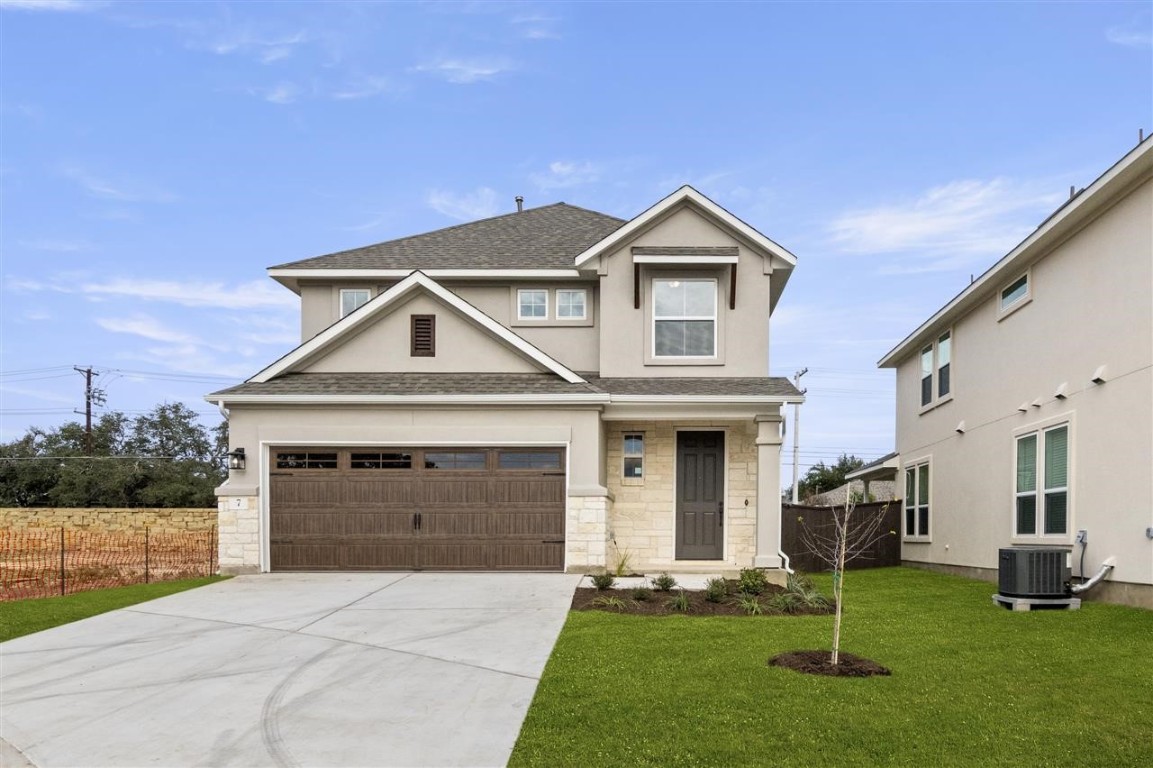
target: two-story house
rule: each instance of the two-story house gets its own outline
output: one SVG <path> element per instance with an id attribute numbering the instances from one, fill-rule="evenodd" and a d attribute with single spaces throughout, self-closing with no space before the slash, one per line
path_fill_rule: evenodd
<path id="1" fill-rule="evenodd" d="M 802 400 L 788 379 L 768 377 L 769 319 L 795 264 L 795 256 L 687 185 L 629 221 L 560 203 L 270 268 L 270 276 L 301 297 L 301 344 L 244 383 L 206 396 L 228 413 L 232 467 L 220 494 L 220 564 L 223 572 L 363 569 L 590 570 L 614 566 L 624 557 L 634 569 L 727 570 L 743 567 L 781 568 L 779 466 L 783 405 Z"/>
<path id="2" fill-rule="evenodd" d="M 1073 576 L 1092 576 L 1109 557 L 1116 562 L 1106 581 L 1088 595 L 1153 608 L 1153 140 L 1147 138 L 1092 183 L 1070 199 L 1028 237 L 887 354 L 878 365 L 896 369 L 896 441 L 899 463 L 898 485 L 903 488 L 903 560 L 968 575 L 995 579 L 1000 547 L 1049 546 L 1069 551 Z"/>

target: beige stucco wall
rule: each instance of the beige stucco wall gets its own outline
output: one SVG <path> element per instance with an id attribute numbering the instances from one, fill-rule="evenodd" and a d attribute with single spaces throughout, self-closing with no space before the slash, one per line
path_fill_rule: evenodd
<path id="1" fill-rule="evenodd" d="M 335 347 L 321 358 L 310 360 L 307 365 L 308 372 L 540 372 L 542 368 L 496 338 L 488 331 L 477 326 L 470 320 L 432 296 L 420 292 L 367 325 L 364 330 Z M 411 319 L 412 314 L 435 314 L 435 357 L 415 357 L 411 355 Z"/>
<path id="2" fill-rule="evenodd" d="M 614 498 L 608 523 L 610 536 L 609 566 L 614 567 L 621 553 L 628 553 L 630 567 L 639 571 L 718 569 L 717 561 L 677 561 L 675 555 L 675 471 L 676 433 L 679 429 L 720 430 L 726 433 L 725 550 L 721 566 L 730 569 L 752 567 L 756 543 L 757 485 L 757 429 L 754 421 L 657 421 L 611 422 L 606 425 L 608 487 Z M 645 434 L 645 476 L 642 480 L 622 479 L 624 433 Z"/>
<path id="3" fill-rule="evenodd" d="M 685 376 L 768 376 L 770 277 L 764 273 L 764 260 L 749 250 L 746 244 L 733 238 L 692 209 L 680 208 L 616 252 L 602 258 L 600 326 L 604 335 L 598 369 L 602 376 L 638 377 Z M 716 278 L 718 285 L 718 359 L 707 363 L 669 365 L 645 360 L 650 347 L 651 303 L 648 296 L 652 278 L 657 275 Z M 631 249 L 635 246 L 739 247 L 736 310 L 729 310 L 730 265 L 689 270 L 658 265 L 644 265 L 641 270 L 642 307 L 634 308 L 634 271 Z"/>
<path id="4" fill-rule="evenodd" d="M 897 443 L 903 464 L 931 458 L 931 540 L 923 543 L 904 542 L 903 557 L 907 560 L 965 567 L 996 569 L 998 548 L 1016 544 L 1072 545 L 1077 529 L 1087 529 L 1086 569 L 1091 575 L 1106 557 L 1116 557 L 1117 565 L 1109 581 L 1153 585 L 1153 542 L 1145 534 L 1153 522 L 1153 233 L 1153 183 L 1149 181 L 1031 267 L 1032 301 L 999 320 L 996 294 L 953 325 L 952 400 L 919 414 L 919 361 L 916 355 L 902 362 L 897 371 Z M 1070 499 L 1068 536 L 1023 539 L 1014 536 L 1014 436 L 1022 431 L 1063 421 L 1070 424 Z M 1096 369 L 1106 365 L 1105 384 L 1089 383 Z M 1059 400 L 1053 393 L 1066 382 L 1068 397 Z M 1018 405 L 1040 401 L 1019 413 Z M 954 430 L 964 420 L 964 435 Z"/>

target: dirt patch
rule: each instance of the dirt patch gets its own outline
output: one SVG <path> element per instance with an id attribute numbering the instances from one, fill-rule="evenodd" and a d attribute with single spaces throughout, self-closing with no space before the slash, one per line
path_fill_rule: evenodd
<path id="1" fill-rule="evenodd" d="M 836 666 L 830 663 L 831 655 L 829 651 L 819 650 L 801 650 L 782 653 L 770 659 L 768 664 L 808 674 L 848 677 L 890 676 L 892 671 L 871 660 L 843 652 L 839 652 L 839 662 Z"/>
<path id="2" fill-rule="evenodd" d="M 683 594 L 688 604 L 687 610 L 681 610 L 673 605 L 673 601 L 682 595 L 682 590 L 677 588 L 667 592 L 652 591 L 646 599 L 637 599 L 632 589 L 618 588 L 603 590 L 584 587 L 576 589 L 571 606 L 572 610 L 594 610 L 641 615 L 745 616 L 750 615 L 738 600 L 737 591 L 738 581 L 729 581 L 729 594 L 720 602 L 707 601 L 703 590 L 683 590 Z M 774 599 L 786 592 L 784 588 L 770 584 L 758 598 L 762 615 L 824 615 L 832 612 L 832 606 L 819 607 L 800 605 L 793 605 L 786 608 L 774 604 Z"/>

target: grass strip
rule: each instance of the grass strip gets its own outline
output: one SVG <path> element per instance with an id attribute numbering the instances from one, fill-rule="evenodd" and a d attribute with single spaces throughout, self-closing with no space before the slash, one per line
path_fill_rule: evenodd
<path id="1" fill-rule="evenodd" d="M 4 641 L 128 606 L 220 581 L 228 577 L 214 576 L 200 578 L 158 582 L 97 590 L 56 597 L 32 599 L 0 603 L 0 642 Z"/>
<path id="2" fill-rule="evenodd" d="M 842 650 L 872 659 L 894 670 L 892 676 L 857 679 L 818 677 L 766 666 L 768 658 L 787 650 L 830 648 L 832 617 L 751 617 L 635 616 L 604 612 L 571 612 L 550 659 L 512 756 L 510 766 L 927 766 L 1147 766 L 1153 757 L 1148 724 L 1153 718 L 1153 676 L 1148 663 L 1153 611 L 1086 602 L 1079 611 L 1010 612 L 992 604 L 993 584 L 904 568 L 852 571 L 847 575 Z M 828 595 L 832 582 L 826 574 L 813 580 Z"/>

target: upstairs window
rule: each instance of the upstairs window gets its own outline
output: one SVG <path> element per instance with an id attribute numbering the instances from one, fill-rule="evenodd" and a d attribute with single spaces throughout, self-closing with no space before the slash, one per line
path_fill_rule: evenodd
<path id="1" fill-rule="evenodd" d="M 717 281 L 713 279 L 653 279 L 653 357 L 686 357 L 709 358 L 716 356 L 717 295 Z"/>
<path id="2" fill-rule="evenodd" d="M 561 289 L 556 291 L 556 311 L 558 320 L 573 319 L 586 319 L 587 292 L 583 289 Z"/>
<path id="3" fill-rule="evenodd" d="M 951 374 L 952 340 L 951 331 L 947 331 L 939 336 L 934 342 L 923 347 L 920 354 L 920 404 L 923 409 L 934 406 L 951 398 Z"/>
<path id="4" fill-rule="evenodd" d="M 343 318 L 365 304 L 370 300 L 371 294 L 370 289 L 342 289 L 340 292 L 340 317 Z"/>
<path id="5" fill-rule="evenodd" d="M 1012 281 L 1002 289 L 999 296 L 998 319 L 1005 317 L 1031 301 L 1030 273 L 1026 272 Z"/>
<path id="6" fill-rule="evenodd" d="M 548 290 L 540 289 L 523 289 L 517 291 L 518 299 L 518 319 L 525 320 L 539 319 L 543 320 L 548 318 Z"/>

